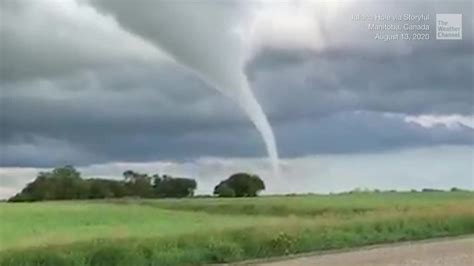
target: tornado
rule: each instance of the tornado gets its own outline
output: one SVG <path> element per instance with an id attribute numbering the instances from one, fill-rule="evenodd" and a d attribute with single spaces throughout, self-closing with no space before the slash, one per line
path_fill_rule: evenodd
<path id="1" fill-rule="evenodd" d="M 252 91 L 244 70 L 247 53 L 245 38 L 239 23 L 245 11 L 241 9 L 237 2 L 214 3 L 210 2 L 181 2 L 140 0 L 132 2 L 124 0 L 89 0 L 99 11 L 113 16 L 122 27 L 134 34 L 140 36 L 165 52 L 179 64 L 185 67 L 197 75 L 211 87 L 217 90 L 236 103 L 243 110 L 260 134 L 266 147 L 266 151 L 269 157 L 275 178 L 279 178 L 279 159 L 277 147 L 273 131 L 267 117 Z"/>
<path id="2" fill-rule="evenodd" d="M 247 114 L 249 118 L 255 126 L 261 135 L 264 141 L 266 148 L 273 170 L 274 178 L 280 178 L 279 159 L 277 147 L 276 142 L 272 128 L 261 106 L 256 99 L 253 94 L 249 86 L 247 81 L 245 79 L 245 83 L 239 103 L 241 107 Z"/>

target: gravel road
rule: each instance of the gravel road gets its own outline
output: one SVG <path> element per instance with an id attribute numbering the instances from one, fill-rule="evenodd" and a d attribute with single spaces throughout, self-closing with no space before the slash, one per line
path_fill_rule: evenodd
<path id="1" fill-rule="evenodd" d="M 397 244 L 371 248 L 347 252 L 302 257 L 274 262 L 260 263 L 251 265 L 270 266 L 312 266 L 316 265 L 327 266 L 378 266 L 382 265 L 397 266 L 470 266 L 474 266 L 474 236 L 469 238 L 453 239 L 434 241 L 408 243 L 404 244 Z"/>

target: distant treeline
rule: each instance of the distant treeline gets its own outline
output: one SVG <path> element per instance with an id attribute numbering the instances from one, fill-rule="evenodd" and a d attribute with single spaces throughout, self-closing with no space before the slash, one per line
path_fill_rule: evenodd
<path id="1" fill-rule="evenodd" d="M 29 201 L 58 200 L 81 199 L 95 199 L 112 198 L 131 197 L 152 198 L 175 197 L 183 197 L 192 196 L 197 185 L 195 180 L 186 178 L 178 178 L 165 175 L 160 177 L 158 174 L 151 176 L 128 170 L 123 173 L 124 180 L 101 179 L 97 178 L 83 179 L 80 173 L 73 166 L 66 166 L 64 167 L 56 168 L 50 172 L 40 172 L 35 180 L 27 185 L 20 193 L 9 199 L 10 202 Z"/>
<path id="2" fill-rule="evenodd" d="M 166 198 L 170 197 L 177 198 L 193 196 L 198 184 L 194 179 L 155 174 L 151 176 L 130 170 L 124 171 L 122 180 L 118 180 L 94 178 L 84 179 L 81 177 L 81 173 L 72 166 L 65 166 L 53 169 L 51 172 L 40 172 L 35 180 L 27 185 L 22 191 L 8 200 L 10 202 L 20 202 L 54 200 L 91 199 L 119 198 L 128 197 L 151 198 Z M 221 197 L 250 197 L 257 196 L 258 192 L 266 188 L 264 183 L 258 176 L 244 173 L 238 173 L 221 182 L 215 187 L 214 194 Z"/>

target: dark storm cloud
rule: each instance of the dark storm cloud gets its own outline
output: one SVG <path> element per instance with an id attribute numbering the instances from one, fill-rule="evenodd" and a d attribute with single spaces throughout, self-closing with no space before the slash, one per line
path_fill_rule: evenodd
<path id="1" fill-rule="evenodd" d="M 1 139 L 2 151 L 2 165 L 28 165 L 41 166 L 62 163 L 84 164 L 114 160 L 127 160 L 131 161 L 170 158 L 177 158 L 181 159 L 206 154 L 222 154 L 224 150 L 232 149 L 232 154 L 244 156 L 254 154 L 257 149 L 261 148 L 255 138 L 256 134 L 235 104 L 213 91 L 205 87 L 204 83 L 178 68 L 171 66 L 164 66 L 159 69 L 149 70 L 142 67 L 110 70 L 78 75 L 63 80 L 16 83 L 3 86 L 2 103 L 0 117 L 2 124 Z M 250 137 L 235 146 L 226 147 L 242 130 Z"/>
<path id="2" fill-rule="evenodd" d="M 461 125 L 456 128 L 449 128 L 443 125 L 426 128 L 414 123 L 406 123 L 402 116 L 398 116 L 368 112 L 353 112 L 349 113 L 340 113 L 324 117 L 316 121 L 310 121 L 302 119 L 280 126 L 278 135 L 281 145 L 281 151 L 291 157 L 296 156 L 309 155 L 314 153 L 329 154 L 371 152 L 379 152 L 410 147 L 420 147 L 444 144 L 461 145 L 472 145 L 474 129 Z"/>
<path id="3" fill-rule="evenodd" d="M 50 1 L 46 2 L 19 0 L 20 1 L 6 0 L 1 2 L 0 52 L 2 61 L 0 65 L 0 82 L 57 77 L 85 69 L 91 70 L 109 65 L 149 61 L 154 61 L 160 56 L 154 47 L 122 30 L 112 19 L 100 15 L 91 7 L 71 1 Z"/>
<path id="4" fill-rule="evenodd" d="M 472 1 L 405 1 L 399 2 L 385 1 L 381 2 L 363 1 L 354 8 L 340 8 L 329 23 L 322 18 L 322 49 L 312 49 L 304 48 L 299 50 L 261 46 L 260 52 L 247 66 L 246 70 L 251 79 L 259 97 L 275 119 L 285 119 L 304 116 L 316 116 L 343 110 L 364 110 L 416 114 L 442 114 L 457 113 L 472 116 L 474 100 L 473 80 L 474 72 L 473 68 L 474 54 L 473 27 L 474 23 L 472 15 Z M 367 30 L 367 22 L 352 21 L 351 16 L 358 14 L 369 15 L 380 14 L 429 14 L 431 18 L 425 22 L 430 28 L 430 39 L 425 41 L 376 41 L 372 39 L 375 32 Z M 454 41 L 435 40 L 435 13 L 461 13 L 463 17 L 463 39 Z M 379 33 L 394 34 L 388 31 Z"/>
<path id="5" fill-rule="evenodd" d="M 83 165 L 116 161 L 151 161 L 168 159 L 183 160 L 195 158 L 203 155 L 232 157 L 249 156 L 263 156 L 263 144 L 250 124 L 244 119 L 230 115 L 222 119 L 197 112 L 198 108 L 194 108 L 192 115 L 168 117 L 173 116 L 173 111 L 165 108 L 156 108 L 157 112 L 163 112 L 162 116 L 149 117 L 138 114 L 128 117 L 123 113 L 116 120 L 100 112 L 104 106 L 88 106 L 83 113 L 67 108 L 58 108 L 58 112 L 52 112 L 42 117 L 29 116 L 34 113 L 44 114 L 44 107 L 24 104 L 19 109 L 30 109 L 26 112 L 8 110 L 13 116 L 2 116 L 2 121 L 7 124 L 1 144 L 7 155 L 2 158 L 2 164 L 8 166 L 51 166 L 68 163 Z M 322 153 L 353 153 L 381 151 L 406 147 L 428 146 L 444 144 L 463 145 L 472 145 L 473 128 L 461 126 L 452 129 L 444 125 L 427 128 L 415 123 L 408 123 L 400 116 L 361 112 L 348 112 L 319 117 L 304 117 L 297 120 L 279 122 L 275 124 L 275 130 L 283 157 L 290 157 Z M 225 112 L 225 107 L 221 105 L 223 98 L 215 97 L 212 101 L 213 108 Z M 129 100 L 125 108 L 133 108 L 142 102 Z M 176 110 L 183 110 L 185 105 L 175 104 Z"/>
<path id="6" fill-rule="evenodd" d="M 1 47 L 0 164 L 4 166 L 51 166 L 68 163 L 83 165 L 116 161 L 149 161 L 165 159 L 185 160 L 202 156 L 264 156 L 264 146 L 256 131 L 234 103 L 213 90 L 187 70 L 161 61 L 158 48 L 126 31 L 110 17 L 103 16 L 85 3 L 64 2 L 63 8 L 49 9 L 49 5 L 23 1 L 2 1 Z M 460 114 L 468 116 L 473 114 L 473 64 L 472 17 L 464 12 L 464 40 L 457 42 L 441 42 L 434 40 L 424 43 L 378 43 L 359 38 L 341 39 L 326 30 L 326 45 L 319 50 L 263 48 L 246 66 L 253 88 L 273 124 L 278 144 L 283 157 L 315 154 L 380 152 L 394 149 L 447 144 L 458 145 L 473 145 L 473 129 L 461 126 L 453 129 L 443 125 L 426 127 L 404 121 L 404 114 Z M 453 3 L 452 12 L 469 9 L 471 2 Z"/>
<path id="7" fill-rule="evenodd" d="M 265 70 L 269 63 L 278 58 L 270 55 L 272 59 L 259 58 L 253 68 L 257 68 L 261 64 L 262 68 L 253 71 L 253 87 L 257 89 L 257 94 L 266 108 L 275 119 L 282 119 L 302 116 L 316 116 L 343 110 L 364 110 L 416 114 L 429 113 L 433 114 L 458 113 L 467 115 L 472 114 L 473 98 L 472 78 L 473 74 L 473 61 L 472 49 L 461 54 L 453 48 L 453 53 L 417 53 L 395 56 L 388 59 L 374 58 L 367 58 L 362 54 L 350 56 L 345 55 L 328 57 L 315 55 L 306 57 L 304 61 L 294 62 L 286 58 L 276 64 L 281 66 Z"/>

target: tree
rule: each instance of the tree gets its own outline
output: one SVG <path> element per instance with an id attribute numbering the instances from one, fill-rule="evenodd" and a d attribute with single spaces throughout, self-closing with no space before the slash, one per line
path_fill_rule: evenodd
<path id="1" fill-rule="evenodd" d="M 137 174 L 133 171 L 131 170 L 127 170 L 123 172 L 123 177 L 124 175 L 125 182 L 132 182 L 132 181 Z"/>
<path id="2" fill-rule="evenodd" d="M 84 198 L 87 192 L 85 191 L 80 174 L 73 166 L 67 165 L 67 166 L 55 168 L 49 175 L 50 184 L 54 192 L 52 193 L 54 194 L 53 199 L 77 199 Z"/>
<path id="3" fill-rule="evenodd" d="M 11 201 L 29 201 L 52 200 L 80 199 L 87 197 L 87 191 L 79 172 L 74 167 L 67 165 L 69 166 L 59 167 L 54 169 L 50 172 L 40 172 L 35 180 L 27 185 L 22 191 L 11 199 Z"/>
<path id="4" fill-rule="evenodd" d="M 255 197 L 260 191 L 265 189 L 264 182 L 256 175 L 245 173 L 236 173 L 231 176 L 227 179 L 221 182 L 215 187 L 214 192 L 215 195 L 224 196 L 228 196 L 231 194 L 230 190 L 234 190 L 233 191 L 236 197 Z"/>
<path id="5" fill-rule="evenodd" d="M 142 174 L 135 172 L 131 170 L 126 170 L 123 174 L 126 183 L 125 185 L 130 196 L 136 196 L 140 197 L 147 198 L 153 197 L 152 178 L 146 174 Z"/>
<path id="6" fill-rule="evenodd" d="M 111 191 L 113 195 L 113 197 L 117 198 L 121 198 L 127 196 L 128 194 L 128 192 L 124 182 L 123 181 L 115 180 L 107 180 L 108 183 Z"/>
<path id="7" fill-rule="evenodd" d="M 222 183 L 215 187 L 214 194 L 218 195 L 220 197 L 235 197 L 235 191 L 231 188 L 230 188 L 228 184 L 224 183 Z"/>
<path id="8" fill-rule="evenodd" d="M 182 197 L 193 196 L 197 184 L 195 180 L 186 178 L 174 178 L 170 176 L 164 176 L 154 175 L 151 177 L 147 174 L 143 174 L 128 170 L 123 173 L 124 180 L 113 180 L 93 178 L 89 179 L 82 179 L 80 173 L 72 166 L 54 168 L 51 172 L 40 172 L 35 180 L 27 185 L 20 193 L 9 199 L 10 202 L 32 201 L 53 200 L 117 198 L 128 196 L 134 196 L 144 198 L 169 197 Z"/>
<path id="9" fill-rule="evenodd" d="M 158 175 L 154 175 L 154 185 L 153 185 L 156 197 L 176 197 L 176 198 L 193 196 L 194 191 L 197 187 L 197 183 L 194 179 L 182 178 L 174 178 L 170 176 L 164 175 L 162 178 Z"/>

